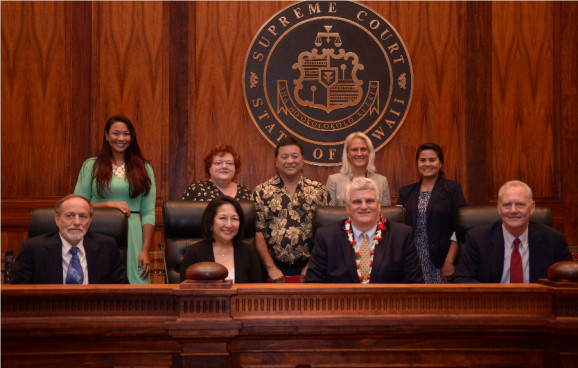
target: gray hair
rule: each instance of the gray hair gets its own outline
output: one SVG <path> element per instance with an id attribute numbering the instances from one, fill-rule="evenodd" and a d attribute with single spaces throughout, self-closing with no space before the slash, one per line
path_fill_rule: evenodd
<path id="1" fill-rule="evenodd" d="M 352 140 L 356 138 L 360 138 L 364 140 L 367 146 L 369 151 L 367 168 L 366 167 L 367 174 L 371 174 L 376 172 L 375 161 L 375 150 L 371 141 L 364 133 L 360 132 L 354 132 L 349 135 L 345 140 L 344 145 L 342 156 L 342 166 L 340 172 L 347 176 L 347 177 L 351 176 L 351 164 L 348 157 L 348 150 Z"/>
<path id="2" fill-rule="evenodd" d="M 55 207 L 55 212 L 59 217 L 61 214 L 62 204 L 69 199 L 78 198 L 83 200 L 86 201 L 89 206 L 90 210 L 90 217 L 94 216 L 93 215 L 94 209 L 92 204 L 89 200 L 82 196 L 74 194 L 69 194 L 58 201 Z"/>
<path id="3" fill-rule="evenodd" d="M 361 177 L 355 177 L 352 181 L 348 183 L 346 187 L 345 198 L 345 203 L 350 205 L 350 192 L 353 190 L 375 190 L 377 203 L 381 203 L 381 194 L 378 189 L 377 185 L 372 179 Z"/>
<path id="4" fill-rule="evenodd" d="M 521 181 L 517 180 L 512 180 L 503 184 L 500 188 L 498 194 L 498 203 L 501 203 L 502 194 L 503 192 L 506 188 L 515 187 L 523 187 L 526 191 L 529 197 L 530 202 L 534 201 L 533 200 L 533 196 L 531 188 L 525 183 Z"/>

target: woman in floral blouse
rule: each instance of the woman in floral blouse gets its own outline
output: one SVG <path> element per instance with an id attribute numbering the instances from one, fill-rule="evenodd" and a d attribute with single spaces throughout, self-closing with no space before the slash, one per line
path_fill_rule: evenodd
<path id="1" fill-rule="evenodd" d="M 251 192 L 248 187 L 234 181 L 241 168 L 241 161 L 239 156 L 230 145 L 215 145 L 207 154 L 204 159 L 205 172 L 207 180 L 199 181 L 192 184 L 186 189 L 181 200 L 204 201 L 211 201 L 215 198 L 225 195 L 238 200 L 244 199 L 251 200 Z"/>

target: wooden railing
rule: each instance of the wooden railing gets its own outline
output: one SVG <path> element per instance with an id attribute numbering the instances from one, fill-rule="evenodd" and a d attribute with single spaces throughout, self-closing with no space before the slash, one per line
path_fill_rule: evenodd
<path id="1" fill-rule="evenodd" d="M 578 366 L 578 284 L 574 282 L 558 282 L 543 280 L 539 284 L 513 285 L 355 285 L 282 284 L 225 285 L 220 281 L 200 285 L 147 285 L 27 286 L 3 285 L 2 293 L 2 366 L 133 366 L 198 367 L 291 367 L 299 365 L 318 367 L 407 367 L 411 366 L 476 367 L 565 367 Z"/>

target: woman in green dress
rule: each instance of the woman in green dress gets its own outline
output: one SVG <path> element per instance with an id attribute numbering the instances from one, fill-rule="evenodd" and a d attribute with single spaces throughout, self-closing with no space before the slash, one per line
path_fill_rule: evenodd
<path id="1" fill-rule="evenodd" d="M 97 156 L 88 159 L 83 163 L 74 192 L 90 200 L 95 207 L 109 207 L 119 209 L 128 219 L 127 276 L 131 284 L 150 283 L 150 262 L 149 251 L 152 243 L 155 224 L 155 212 L 156 190 L 154 175 L 150 163 L 144 159 L 138 144 L 135 129 L 129 119 L 122 115 L 115 115 L 108 120 L 104 129 L 102 148 Z"/>

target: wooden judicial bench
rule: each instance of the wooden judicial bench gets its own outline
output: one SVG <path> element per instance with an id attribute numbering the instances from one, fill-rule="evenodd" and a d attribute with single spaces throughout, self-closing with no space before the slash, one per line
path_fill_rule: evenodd
<path id="1" fill-rule="evenodd" d="M 515 285 L 383 285 L 257 284 L 231 285 L 222 281 L 198 281 L 196 285 L 144 285 L 28 286 L 6 285 L 2 286 L 2 367 L 84 367 L 416 367 L 578 367 L 578 282 L 570 280 L 556 281 L 545 279 L 536 284 Z"/>

